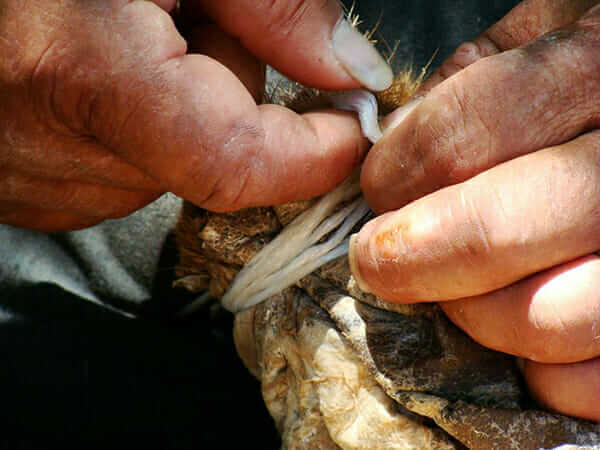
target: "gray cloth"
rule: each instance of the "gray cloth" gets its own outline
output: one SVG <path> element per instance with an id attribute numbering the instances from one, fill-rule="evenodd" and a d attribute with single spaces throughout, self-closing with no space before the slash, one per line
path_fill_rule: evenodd
<path id="1" fill-rule="evenodd" d="M 167 234 L 174 228 L 182 201 L 172 194 L 165 194 L 156 201 L 126 218 L 118 220 L 109 220 L 90 228 L 66 233 L 48 234 L 0 225 L 0 246 L 3 256 L 0 262 L 0 287 L 10 288 L 25 287 L 38 284 L 53 284 L 85 300 L 108 306 L 113 299 L 139 304 L 150 299 L 159 259 Z"/>

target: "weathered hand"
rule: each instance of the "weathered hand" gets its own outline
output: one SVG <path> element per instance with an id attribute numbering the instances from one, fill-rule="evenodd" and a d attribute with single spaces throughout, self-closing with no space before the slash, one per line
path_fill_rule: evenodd
<path id="1" fill-rule="evenodd" d="M 350 257 L 354 272 L 363 288 L 393 302 L 438 301 L 451 320 L 485 346 L 525 358 L 524 375 L 533 394 L 548 408 L 600 422 L 600 258 L 594 253 L 600 249 L 600 19 L 598 1 L 526 0 L 474 42 L 461 46 L 425 87 L 422 101 L 392 114 L 406 117 L 401 121 L 387 119 L 396 124 L 370 152 L 364 164 L 361 181 L 366 197 L 374 209 L 383 214 L 366 225 L 352 241 Z"/>
<path id="2" fill-rule="evenodd" d="M 362 36 L 340 20 L 342 12 L 336 0 L 293 0 L 277 2 L 191 0 L 182 2 L 182 10 L 191 26 L 188 44 L 177 31 L 169 13 L 176 0 L 138 1 L 116 0 L 64 0 L 52 2 L 6 0 L 0 6 L 0 222 L 48 231 L 85 227 L 110 217 L 121 217 L 145 205 L 165 191 L 171 191 L 209 209 L 224 211 L 260 204 L 272 204 L 321 194 L 339 183 L 360 160 L 367 146 L 354 116 L 332 111 L 299 115 L 279 106 L 257 104 L 264 86 L 264 61 L 305 84 L 328 88 L 352 88 L 364 84 L 372 88 L 383 88 L 392 81 L 389 67 Z"/>

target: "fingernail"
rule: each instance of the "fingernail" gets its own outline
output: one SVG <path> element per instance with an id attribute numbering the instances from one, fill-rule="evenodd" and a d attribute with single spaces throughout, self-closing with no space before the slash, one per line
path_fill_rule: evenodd
<path id="1" fill-rule="evenodd" d="M 366 293 L 370 293 L 371 291 L 369 287 L 361 276 L 356 257 L 356 247 L 358 239 L 358 233 L 350 235 L 349 250 L 349 262 L 351 271 L 358 286 L 360 290 Z"/>
<path id="2" fill-rule="evenodd" d="M 360 82 L 367 88 L 374 91 L 379 91 L 387 88 L 392 84 L 393 78 L 392 70 L 386 61 L 364 35 L 363 35 L 349 23 L 346 19 L 342 17 L 335 26 L 332 37 L 332 43 L 334 52 L 338 60 L 348 73 L 354 78 Z"/>
<path id="3" fill-rule="evenodd" d="M 414 98 L 392 112 L 385 117 L 381 122 L 383 130 L 383 134 L 385 134 L 389 131 L 397 127 L 407 116 L 411 111 L 421 103 L 424 97 L 420 96 Z"/>

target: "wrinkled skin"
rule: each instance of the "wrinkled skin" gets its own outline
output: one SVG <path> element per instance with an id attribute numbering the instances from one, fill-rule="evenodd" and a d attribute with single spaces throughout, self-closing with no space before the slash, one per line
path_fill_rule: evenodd
<path id="1" fill-rule="evenodd" d="M 547 408 L 600 422 L 600 259 L 595 253 L 600 247 L 600 8 L 597 1 L 526 0 L 472 43 L 463 44 L 423 87 L 423 100 L 411 109 L 402 122 L 388 117 L 389 129 L 365 159 L 361 181 L 365 196 L 376 211 L 383 214 L 366 225 L 353 240 L 350 256 L 355 275 L 361 280 L 361 287 L 387 300 L 404 303 L 438 301 L 450 319 L 483 345 L 524 358 L 523 372 L 531 391 Z M 399 116 L 407 112 L 403 110 L 391 114 Z"/>
<path id="2" fill-rule="evenodd" d="M 275 105 L 257 105 L 264 89 L 264 63 L 268 63 L 292 77 L 311 86 L 338 89 L 355 88 L 361 86 L 336 58 L 330 40 L 343 11 L 335 0 L 300 0 L 276 2 L 190 0 L 181 2 L 181 14 L 186 20 L 187 41 L 178 31 L 170 14 L 175 9 L 175 0 L 146 1 L 104 0 L 17 1 L 5 0 L 0 8 L 0 223 L 49 231 L 87 227 L 108 218 L 124 217 L 168 190 L 210 210 L 228 211 L 254 205 L 275 204 L 321 194 L 333 188 L 359 163 L 368 147 L 352 114 L 331 111 L 299 115 Z"/>

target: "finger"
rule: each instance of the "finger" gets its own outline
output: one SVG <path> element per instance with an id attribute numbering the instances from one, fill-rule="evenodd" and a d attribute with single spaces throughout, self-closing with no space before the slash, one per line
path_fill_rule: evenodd
<path id="1" fill-rule="evenodd" d="M 68 231 L 87 228 L 100 223 L 103 219 L 96 217 L 91 217 L 61 212 L 53 212 L 45 210 L 35 209 L 22 209 L 18 208 L 10 212 L 0 213 L 0 223 L 16 227 L 29 229 L 46 232 L 51 232 Z"/>
<path id="2" fill-rule="evenodd" d="M 580 258 L 568 263 L 532 276 L 505 288 L 479 296 L 440 303 L 441 307 L 452 321 L 464 330 L 475 340 L 486 347 L 543 363 L 567 363 L 581 361 L 600 356 L 600 342 L 598 338 L 600 322 L 600 258 L 594 255 Z"/>
<path id="3" fill-rule="evenodd" d="M 4 170 L 0 172 L 0 202 L 2 210 L 25 209 L 54 211 L 97 218 L 120 218 L 128 215 L 156 199 L 161 194 L 157 192 L 151 192 L 129 191 L 101 185 L 44 179 Z"/>
<path id="4" fill-rule="evenodd" d="M 297 0 L 262 2 L 247 0 L 199 1 L 188 2 L 189 7 L 203 8 L 225 31 L 239 38 L 243 44 L 259 58 L 299 82 L 315 87 L 331 89 L 345 89 L 356 88 L 361 84 L 372 90 L 381 90 L 390 86 L 393 76 L 390 67 L 366 38 L 357 31 L 344 19 L 340 3 L 335 0 Z"/>
<path id="5" fill-rule="evenodd" d="M 160 187 L 158 182 L 136 167 L 128 163 L 108 149 L 100 145 L 89 137 L 69 136 L 58 135 L 45 130 L 39 139 L 30 134 L 26 142 L 13 142 L 12 146 L 5 148 L 0 156 L 0 164 L 5 171 L 22 173 L 34 178 L 50 178 L 56 181 L 67 181 L 88 184 L 98 184 L 120 189 L 153 192 L 159 191 Z"/>
<path id="6" fill-rule="evenodd" d="M 201 53 L 214 59 L 222 64 L 234 73 L 253 97 L 256 102 L 261 102 L 264 93 L 265 81 L 265 68 L 264 64 L 257 60 L 239 41 L 228 34 L 215 25 L 207 25 L 193 29 L 188 40 L 189 52 L 194 53 Z"/>
<path id="7" fill-rule="evenodd" d="M 315 196 L 326 192 L 343 180 L 360 161 L 368 146 L 354 115 L 332 111 L 298 115 L 284 108 L 271 105 L 258 106 L 248 91 L 231 71 L 213 59 L 202 55 L 181 55 L 150 65 L 143 60 L 135 69 L 114 70 L 113 78 L 96 82 L 102 86 L 87 114 L 92 134 L 126 160 L 161 182 L 165 188 L 203 207 L 220 211 L 237 209 L 250 206 L 274 204 Z M 121 42 L 128 54 L 146 46 L 144 35 L 133 33 Z M 134 14 L 129 10 L 129 17 L 137 17 L 136 27 L 143 27 L 144 20 L 152 22 L 151 15 Z"/>
<path id="8" fill-rule="evenodd" d="M 583 362 L 570 364 L 543 364 L 526 361 L 524 367 L 524 375 L 531 393 L 541 404 L 550 409 L 569 416 L 573 416 L 600 422 L 600 357 Z"/>
<path id="9" fill-rule="evenodd" d="M 399 211 L 385 214 L 368 223 L 351 242 L 350 256 L 354 272 L 366 289 L 386 299 L 400 302 L 443 301 L 483 294 L 508 285 L 533 273 L 593 252 L 600 247 L 600 217 L 597 212 L 600 208 L 600 132 L 591 132 L 565 144 L 523 156 L 493 168 L 466 182 L 440 190 L 414 202 Z"/>
<path id="10" fill-rule="evenodd" d="M 452 55 L 426 80 L 421 89 L 421 93 L 427 92 L 441 82 L 473 63 L 482 58 L 521 46 L 551 31 L 565 26 L 577 20 L 583 13 L 596 4 L 597 0 L 556 1 L 552 0 L 526 0 L 520 3 L 499 21 L 474 40 L 460 45 Z"/>
<path id="11" fill-rule="evenodd" d="M 364 193 L 371 206 L 378 212 L 396 209 L 413 200 L 442 187 L 460 182 L 502 162 L 545 147 L 562 143 L 597 125 L 596 106 L 600 100 L 600 72 L 595 40 L 600 31 L 594 21 L 600 14 L 600 8 L 595 7 L 572 27 L 543 37 L 524 47 L 479 60 L 437 86 L 405 118 L 398 127 L 387 133 L 369 153 L 363 166 L 361 180 Z"/>

